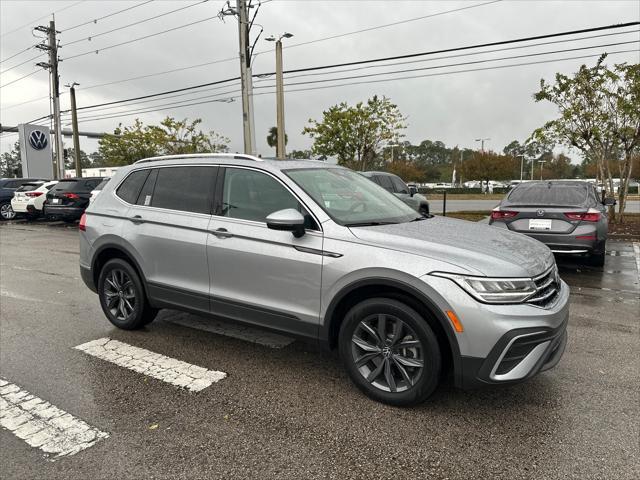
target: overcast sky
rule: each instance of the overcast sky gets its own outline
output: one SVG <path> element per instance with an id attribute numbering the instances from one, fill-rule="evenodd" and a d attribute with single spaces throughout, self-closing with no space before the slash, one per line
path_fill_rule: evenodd
<path id="1" fill-rule="evenodd" d="M 617 30 L 634 33 L 460 57 L 411 63 L 398 66 L 286 79 L 287 83 L 375 73 L 392 69 L 419 68 L 623 42 L 633 43 L 547 55 L 443 68 L 407 74 L 366 78 L 370 80 L 448 72 L 444 75 L 294 92 L 285 95 L 288 150 L 309 148 L 311 141 L 301 133 L 309 118 L 320 119 L 324 109 L 343 101 L 352 104 L 377 94 L 389 97 L 409 119 L 405 139 L 417 143 L 424 139 L 440 140 L 451 146 L 476 148 L 475 138 L 489 138 L 485 147 L 499 151 L 513 139 L 524 140 L 536 128 L 556 114 L 553 105 L 533 103 L 532 96 L 541 78 L 552 79 L 555 72 L 572 73 L 583 63 L 593 64 L 600 53 L 627 50 L 637 51 L 612 55 L 609 61 L 639 63 L 640 34 L 637 27 Z M 81 27 L 69 28 L 140 3 L 124 1 L 0 1 L 1 72 L 32 58 L 39 52 L 32 49 L 5 61 L 9 57 L 37 43 L 30 27 L 47 23 L 55 11 L 56 28 L 60 31 L 61 85 L 76 81 L 78 107 L 134 97 L 239 76 L 237 23 L 231 16 L 224 22 L 214 18 L 195 25 L 73 59 L 69 57 L 215 16 L 226 2 L 211 0 L 166 16 L 100 36 L 88 42 L 88 37 L 198 2 L 155 1 Z M 398 55 L 484 43 L 640 20 L 640 1 L 626 1 L 503 1 L 291 48 L 300 43 L 479 4 L 488 0 L 460 1 L 385 1 L 271 0 L 262 5 L 256 20 L 265 30 L 255 49 L 254 74 L 274 71 L 273 44 L 263 40 L 267 35 L 291 32 L 295 37 L 285 40 L 284 67 L 290 69 Z M 243 151 L 241 101 L 218 102 L 96 121 L 80 121 L 80 130 L 110 132 L 121 122 L 128 126 L 137 116 L 145 123 L 156 123 L 166 116 L 203 120 L 203 129 L 215 131 L 230 138 L 232 151 Z M 0 123 L 13 126 L 49 114 L 47 98 L 11 108 L 15 104 L 48 96 L 48 75 L 42 71 L 0 89 Z M 275 124 L 275 95 L 255 95 L 256 144 L 263 155 L 275 155 L 265 140 L 269 127 Z M 184 96 L 81 114 L 85 119 L 237 90 L 238 84 L 229 84 L 222 89 L 202 92 L 194 91 Z M 43 56 L 0 75 L 0 86 L 35 71 L 34 63 L 47 59 Z M 594 55 L 590 58 L 460 73 L 450 72 L 578 56 Z M 156 76 L 104 86 L 97 85 L 224 59 L 232 60 Z M 0 152 L 7 151 L 18 137 L 2 135 Z M 98 142 L 81 137 L 81 148 L 88 152 L 96 150 Z M 326 86 L 332 82 L 288 87 L 292 89 Z M 70 108 L 68 94 L 61 96 L 62 109 Z M 255 84 L 256 88 L 272 84 L 270 79 Z M 71 138 L 65 138 L 65 146 L 71 146 Z M 254 25 L 253 39 L 260 29 Z M 256 94 L 272 89 L 255 89 Z M 233 92 L 219 98 L 237 96 Z"/>

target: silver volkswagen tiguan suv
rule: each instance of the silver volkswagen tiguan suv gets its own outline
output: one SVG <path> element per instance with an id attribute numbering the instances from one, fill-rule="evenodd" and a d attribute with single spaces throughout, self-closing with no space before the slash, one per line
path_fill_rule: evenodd
<path id="1" fill-rule="evenodd" d="M 411 405 L 425 400 L 447 374 L 461 388 L 518 382 L 556 365 L 565 349 L 569 288 L 559 277 L 553 255 L 545 245 L 522 234 L 474 223 L 440 217 L 424 218 L 380 186 L 348 169 L 315 161 L 266 161 L 246 155 L 213 154 L 150 158 L 120 169 L 85 213 L 80 223 L 80 268 L 84 282 L 96 293 L 108 320 L 121 329 L 137 329 L 151 322 L 162 307 L 227 318 L 320 343 L 328 348 L 337 348 L 352 381 L 371 398 L 395 405 Z"/>

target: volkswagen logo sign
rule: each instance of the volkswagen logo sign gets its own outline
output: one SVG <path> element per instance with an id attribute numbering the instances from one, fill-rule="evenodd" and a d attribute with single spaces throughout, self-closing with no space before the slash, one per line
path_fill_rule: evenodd
<path id="1" fill-rule="evenodd" d="M 33 149 L 38 150 L 42 150 L 47 147 L 48 142 L 47 135 L 43 132 L 39 130 L 33 130 L 29 135 L 28 139 L 30 144 Z"/>
<path id="2" fill-rule="evenodd" d="M 540 209 L 538 210 L 537 211 L 537 216 L 541 217 L 545 215 L 545 211 L 541 209 Z"/>

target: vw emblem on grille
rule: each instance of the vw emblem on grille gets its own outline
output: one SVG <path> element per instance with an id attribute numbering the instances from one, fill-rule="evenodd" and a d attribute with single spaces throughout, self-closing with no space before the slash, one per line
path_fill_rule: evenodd
<path id="1" fill-rule="evenodd" d="M 46 147 L 48 142 L 47 137 L 45 133 L 39 130 L 33 130 L 29 135 L 28 140 L 29 138 L 29 143 L 33 149 L 38 150 L 42 150 Z"/>
<path id="2" fill-rule="evenodd" d="M 537 216 L 541 217 L 545 215 L 545 211 L 541 209 L 540 209 L 536 211 L 537 215 Z"/>

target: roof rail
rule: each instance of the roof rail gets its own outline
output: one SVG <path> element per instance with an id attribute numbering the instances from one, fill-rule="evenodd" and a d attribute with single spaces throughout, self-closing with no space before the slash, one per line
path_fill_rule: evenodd
<path id="1" fill-rule="evenodd" d="M 197 153 L 193 154 L 184 154 L 160 156 L 143 159 L 136 161 L 135 164 L 151 162 L 153 161 L 170 160 L 188 158 L 230 158 L 240 160 L 263 161 L 261 158 L 251 155 L 234 153 L 236 154 L 228 153 Z"/>

